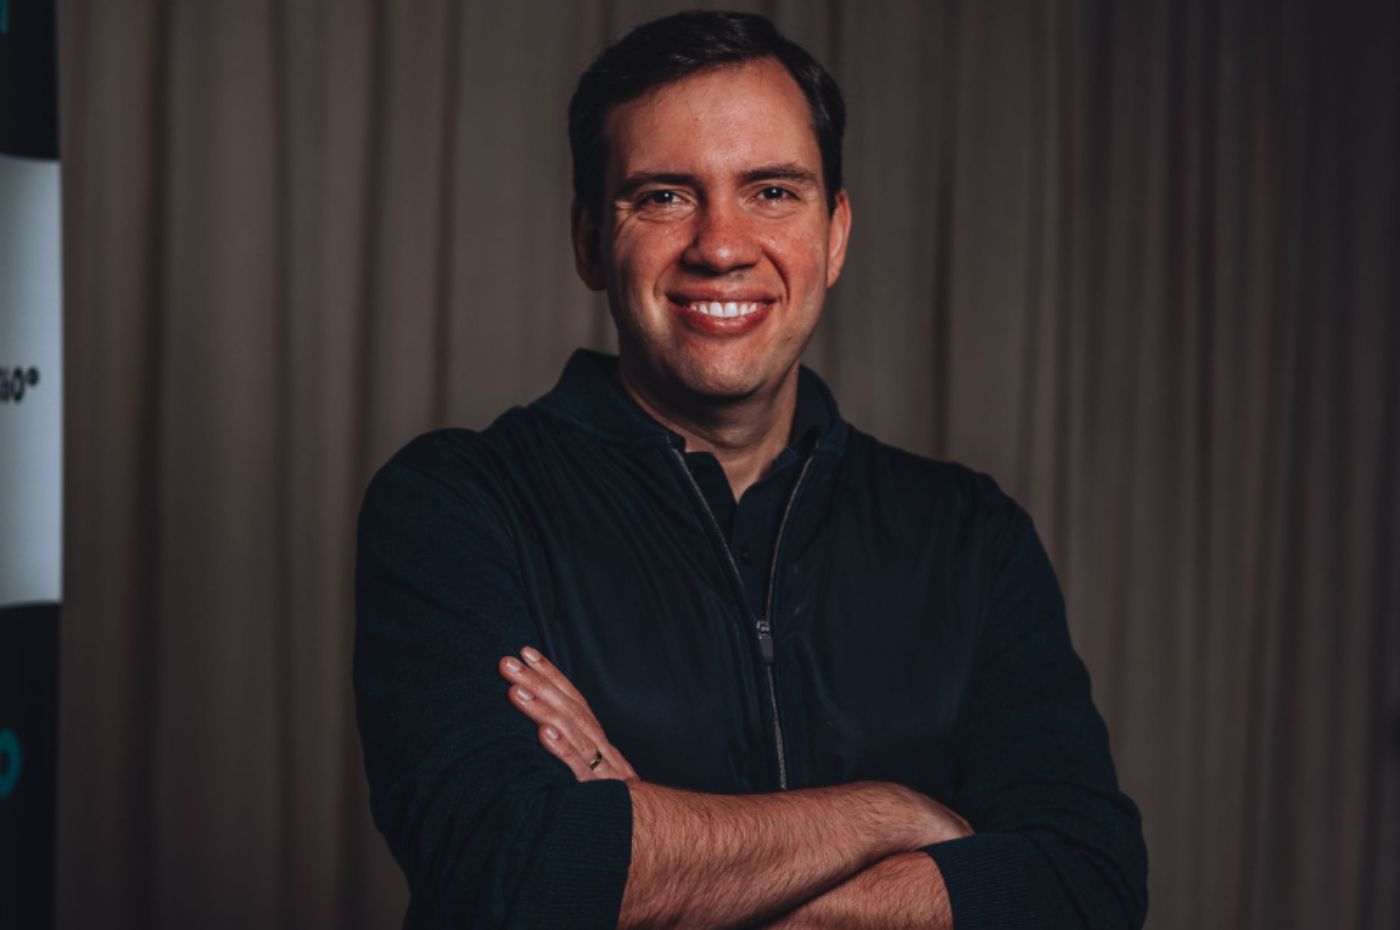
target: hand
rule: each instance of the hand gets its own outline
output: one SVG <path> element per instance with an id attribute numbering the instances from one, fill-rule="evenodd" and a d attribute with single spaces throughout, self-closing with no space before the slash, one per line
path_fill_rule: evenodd
<path id="1" fill-rule="evenodd" d="M 512 684 L 507 693 L 512 703 L 538 725 L 538 734 L 541 744 L 565 763 L 579 782 L 610 779 L 629 781 L 640 779 L 618 749 L 609 742 L 600 724 L 581 694 L 557 667 L 536 650 L 526 645 L 522 650 L 523 662 L 513 656 L 504 656 L 498 664 L 498 671 Z M 589 764 L 595 757 L 595 750 L 602 753 L 602 761 L 591 769 Z"/>

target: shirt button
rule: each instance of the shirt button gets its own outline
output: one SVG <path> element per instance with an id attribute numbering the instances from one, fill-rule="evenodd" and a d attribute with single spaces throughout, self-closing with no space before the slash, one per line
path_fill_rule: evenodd
<path id="1" fill-rule="evenodd" d="M 737 555 L 738 561 L 742 564 L 747 565 L 751 563 L 751 553 L 748 546 L 741 546 L 738 550 Z"/>

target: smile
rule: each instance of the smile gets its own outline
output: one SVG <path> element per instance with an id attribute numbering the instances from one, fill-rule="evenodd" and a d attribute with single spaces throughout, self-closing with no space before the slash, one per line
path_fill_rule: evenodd
<path id="1" fill-rule="evenodd" d="M 758 311 L 763 305 L 757 302 L 713 302 L 694 302 L 687 305 L 690 310 L 712 317 L 727 318 L 747 316 Z"/>
<path id="2" fill-rule="evenodd" d="M 682 299 L 678 300 L 673 298 L 670 302 L 682 325 L 693 332 L 708 337 L 732 338 L 746 335 L 761 326 L 773 310 L 775 302 L 767 300 L 753 300 L 731 301 Z"/>

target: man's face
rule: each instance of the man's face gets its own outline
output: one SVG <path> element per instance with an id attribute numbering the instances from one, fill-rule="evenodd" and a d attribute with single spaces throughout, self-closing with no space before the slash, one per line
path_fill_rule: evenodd
<path id="1" fill-rule="evenodd" d="M 793 369 L 820 316 L 826 290 L 837 280 L 844 257 L 850 214 L 845 192 L 839 194 L 835 212 L 828 212 L 819 147 L 806 97 L 779 61 L 762 59 L 697 73 L 611 110 L 605 124 L 608 152 L 601 223 L 596 225 L 575 209 L 575 247 L 580 275 L 591 288 L 607 290 L 626 372 L 652 394 L 678 403 L 736 400 L 775 389 Z"/>

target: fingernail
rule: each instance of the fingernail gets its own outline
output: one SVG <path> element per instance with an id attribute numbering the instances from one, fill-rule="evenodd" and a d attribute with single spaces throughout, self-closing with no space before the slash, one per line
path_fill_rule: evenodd
<path id="1" fill-rule="evenodd" d="M 520 698 L 525 701 L 530 701 L 534 699 L 533 693 L 522 687 L 517 687 L 517 692 Z"/>
<path id="2" fill-rule="evenodd" d="M 545 726 L 545 732 L 547 737 L 553 740 L 558 740 L 560 737 L 558 731 L 551 726 Z"/>
<path id="3" fill-rule="evenodd" d="M 506 659 L 505 664 L 508 670 L 512 672 L 519 672 L 523 667 L 513 659 Z"/>
<path id="4" fill-rule="evenodd" d="M 530 646 L 526 646 L 521 649 L 522 654 L 526 660 L 532 663 L 538 662 L 542 655 Z"/>

